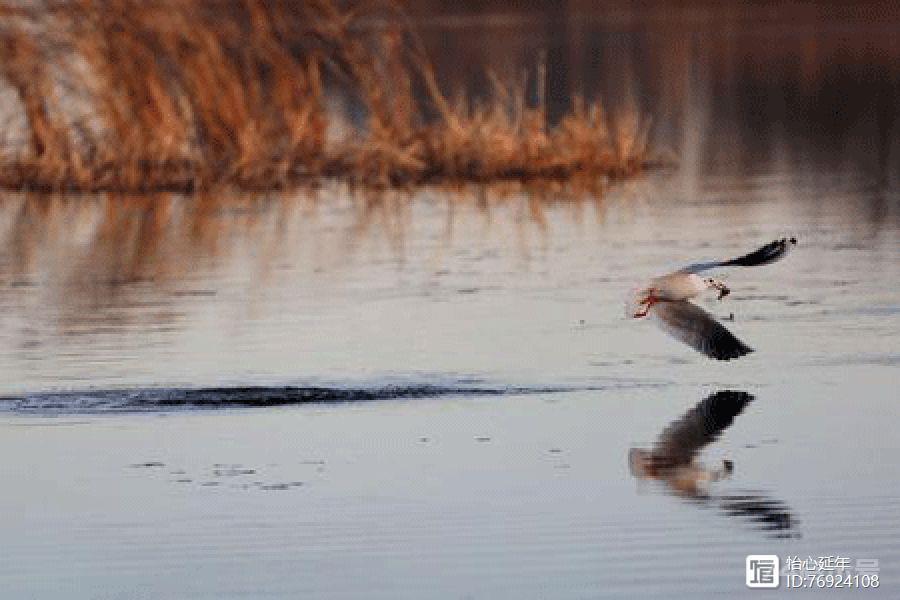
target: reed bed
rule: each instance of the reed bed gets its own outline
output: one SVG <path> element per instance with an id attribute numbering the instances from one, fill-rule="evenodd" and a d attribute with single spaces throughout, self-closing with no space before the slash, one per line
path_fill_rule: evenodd
<path id="1" fill-rule="evenodd" d="M 590 179 L 628 176 L 648 166 L 647 125 L 634 111 L 611 118 L 598 103 L 576 98 L 569 112 L 553 125 L 548 120 L 543 82 L 547 80 L 543 64 L 513 83 L 492 76 L 492 93 L 476 102 L 465 94 L 446 91 L 398 5 L 370 0 L 340 4 L 335 0 L 243 0 L 221 1 L 161 0 L 81 0 L 29 3 L 0 0 L 0 159 L 0 187 L 89 191 L 193 191 L 225 185 L 254 190 L 281 189 L 327 177 L 367 186 L 403 186 L 433 183 Z"/>

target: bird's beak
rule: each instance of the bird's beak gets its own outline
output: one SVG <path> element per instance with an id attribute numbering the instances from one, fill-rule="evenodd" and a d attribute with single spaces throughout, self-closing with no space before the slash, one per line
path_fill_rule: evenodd
<path id="1" fill-rule="evenodd" d="M 726 296 L 730 294 L 730 289 L 726 287 L 722 286 L 719 290 L 718 300 L 721 300 Z"/>

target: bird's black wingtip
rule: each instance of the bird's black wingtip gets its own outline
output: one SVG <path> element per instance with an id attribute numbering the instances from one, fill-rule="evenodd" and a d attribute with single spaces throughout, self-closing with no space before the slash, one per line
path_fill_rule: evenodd
<path id="1" fill-rule="evenodd" d="M 710 355 L 713 359 L 720 361 L 727 361 L 734 360 L 755 352 L 754 348 L 741 344 L 722 349 L 721 351 Z"/>
<path id="2" fill-rule="evenodd" d="M 788 251 L 789 247 L 796 244 L 797 242 L 795 237 L 784 237 L 768 243 L 754 251 L 742 256 L 720 263 L 720 266 L 744 266 L 744 267 L 765 265 L 776 261 L 783 257 Z"/>

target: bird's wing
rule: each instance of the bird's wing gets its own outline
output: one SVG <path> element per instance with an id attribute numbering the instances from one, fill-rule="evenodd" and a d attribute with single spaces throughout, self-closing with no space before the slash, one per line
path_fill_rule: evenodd
<path id="1" fill-rule="evenodd" d="M 711 315 L 701 308 L 687 301 L 660 302 L 653 305 L 650 313 L 659 326 L 672 336 L 712 358 L 719 360 L 729 360 L 743 356 L 754 351 L 738 339 Z"/>
<path id="2" fill-rule="evenodd" d="M 747 521 L 752 526 L 765 532 L 770 536 L 778 538 L 794 538 L 800 536 L 799 528 L 800 522 L 788 505 L 782 501 L 762 494 L 754 493 L 736 493 L 718 497 L 720 509 L 725 515 Z"/>
<path id="3" fill-rule="evenodd" d="M 750 394 L 742 391 L 722 390 L 707 397 L 670 424 L 661 432 L 654 446 L 654 455 L 665 457 L 675 465 L 689 464 L 701 449 L 717 439 L 723 431 L 729 427 L 735 418 L 754 397 Z"/>
<path id="4" fill-rule="evenodd" d="M 716 268 L 732 266 L 759 266 L 774 262 L 785 256 L 792 245 L 796 244 L 796 237 L 778 239 L 769 243 L 748 254 L 727 260 L 696 263 L 682 268 L 679 272 L 688 273 L 697 273 Z"/>

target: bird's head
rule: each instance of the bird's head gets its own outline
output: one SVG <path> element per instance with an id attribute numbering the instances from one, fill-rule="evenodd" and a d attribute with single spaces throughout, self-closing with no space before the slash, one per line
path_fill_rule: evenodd
<path id="1" fill-rule="evenodd" d="M 729 294 L 730 294 L 730 290 L 722 281 L 712 278 L 707 278 L 703 280 L 707 288 L 716 290 L 719 292 L 718 297 L 719 301 Z"/>

